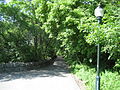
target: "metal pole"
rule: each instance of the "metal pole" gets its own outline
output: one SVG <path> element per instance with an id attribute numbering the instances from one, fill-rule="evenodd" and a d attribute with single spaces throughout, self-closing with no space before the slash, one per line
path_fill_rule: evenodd
<path id="1" fill-rule="evenodd" d="M 99 76 L 100 72 L 100 44 L 98 44 L 97 47 L 97 70 L 96 83 L 96 90 L 100 90 L 100 74 Z M 98 23 L 101 24 L 102 24 L 102 18 L 100 16 L 98 19 Z"/>
<path id="2" fill-rule="evenodd" d="M 100 74 L 99 76 L 100 70 L 99 72 L 100 66 L 100 44 L 98 44 L 97 47 L 97 70 L 96 83 L 96 90 L 100 90 Z"/>

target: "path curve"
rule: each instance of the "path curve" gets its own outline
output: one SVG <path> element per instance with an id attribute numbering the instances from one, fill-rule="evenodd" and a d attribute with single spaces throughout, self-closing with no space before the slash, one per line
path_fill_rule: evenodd
<path id="1" fill-rule="evenodd" d="M 43 68 L 33 70 L 17 72 L 5 73 L 0 74 L 0 90 L 80 90 L 79 86 L 77 84 L 72 76 L 69 72 L 65 63 L 61 57 L 57 58 L 53 65 Z"/>

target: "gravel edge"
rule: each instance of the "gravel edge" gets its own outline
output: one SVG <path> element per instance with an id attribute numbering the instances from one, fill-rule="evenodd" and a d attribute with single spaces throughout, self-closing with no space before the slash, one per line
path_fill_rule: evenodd
<path id="1" fill-rule="evenodd" d="M 87 88 L 84 82 L 85 81 L 80 80 L 76 75 L 72 74 L 71 74 L 74 79 L 79 87 L 80 89 L 81 90 L 88 90 L 85 88 Z"/>

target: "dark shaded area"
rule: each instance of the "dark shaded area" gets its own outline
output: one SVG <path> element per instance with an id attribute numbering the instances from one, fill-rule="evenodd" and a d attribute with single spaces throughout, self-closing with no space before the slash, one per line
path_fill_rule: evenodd
<path id="1" fill-rule="evenodd" d="M 25 79 L 32 79 L 38 77 L 52 77 L 56 76 L 65 77 L 64 74 L 67 74 L 69 72 L 65 63 L 63 60 L 64 59 L 59 58 L 58 60 L 57 58 L 53 64 L 46 67 L 38 68 L 32 68 L 31 66 L 31 70 L 22 71 L 18 72 L 10 71 L 12 72 L 5 72 L 0 74 L 0 82 L 4 82 L 13 80 L 22 78 Z"/>

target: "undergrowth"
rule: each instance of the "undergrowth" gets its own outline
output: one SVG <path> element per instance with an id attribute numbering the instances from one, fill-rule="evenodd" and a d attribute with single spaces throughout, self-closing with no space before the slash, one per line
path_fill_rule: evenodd
<path id="1" fill-rule="evenodd" d="M 77 76 L 78 77 L 80 78 L 78 79 L 85 81 L 85 85 L 87 86 L 87 90 L 95 90 L 95 86 L 96 74 L 96 69 L 94 68 L 92 68 L 86 65 L 82 64 L 78 64 L 74 62 L 70 64 L 71 63 L 69 63 L 71 70 L 71 72 Z M 100 76 L 101 77 L 100 84 L 100 90 L 120 90 L 120 76 L 118 72 L 111 70 L 103 70 L 105 71 L 101 71 Z"/>

